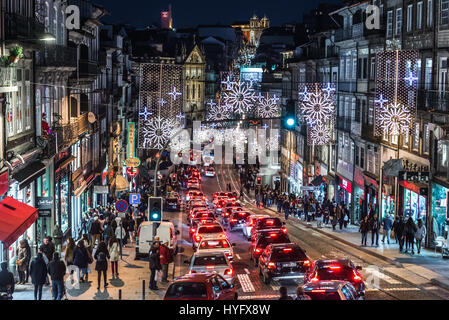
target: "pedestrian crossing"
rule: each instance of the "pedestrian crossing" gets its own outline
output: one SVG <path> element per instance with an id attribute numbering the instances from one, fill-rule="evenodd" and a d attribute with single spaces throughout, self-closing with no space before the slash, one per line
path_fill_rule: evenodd
<path id="1" fill-rule="evenodd" d="M 238 274 L 237 277 L 239 281 L 243 292 L 255 292 L 255 289 L 250 279 L 248 274 Z"/>

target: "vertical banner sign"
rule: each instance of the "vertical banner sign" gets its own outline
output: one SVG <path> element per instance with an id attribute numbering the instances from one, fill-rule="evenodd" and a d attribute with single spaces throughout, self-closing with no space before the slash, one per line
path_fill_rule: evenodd
<path id="1" fill-rule="evenodd" d="M 133 122 L 128 122 L 128 154 L 127 158 L 130 159 L 134 158 L 135 156 L 135 123 Z"/>

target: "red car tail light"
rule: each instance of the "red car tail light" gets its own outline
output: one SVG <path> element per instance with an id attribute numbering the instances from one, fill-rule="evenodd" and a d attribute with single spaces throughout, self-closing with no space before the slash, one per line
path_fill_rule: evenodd
<path id="1" fill-rule="evenodd" d="M 268 235 L 272 238 L 276 237 L 279 235 L 276 233 L 271 233 Z"/>
<path id="2" fill-rule="evenodd" d="M 221 234 L 220 233 L 219 238 L 226 238 L 226 235 L 225 234 Z"/>
<path id="3" fill-rule="evenodd" d="M 266 224 L 269 225 L 273 225 L 274 224 L 274 220 L 266 220 Z"/>
<path id="4" fill-rule="evenodd" d="M 335 265 L 330 266 L 328 267 L 333 270 L 337 270 L 341 269 L 341 266 Z"/>
<path id="5" fill-rule="evenodd" d="M 196 229 L 195 228 L 191 228 L 190 231 L 191 233 L 195 233 L 196 231 Z"/>
<path id="6" fill-rule="evenodd" d="M 353 271 L 353 280 L 358 282 L 361 281 L 362 281 L 362 279 L 355 271 L 354 269 Z"/>
<path id="7" fill-rule="evenodd" d="M 206 269 L 215 269 L 215 266 L 211 265 L 210 266 L 206 266 Z"/>
<path id="8" fill-rule="evenodd" d="M 229 221 L 233 222 L 237 222 L 237 219 L 232 219 Z"/>
<path id="9" fill-rule="evenodd" d="M 200 242 L 201 240 L 201 236 L 197 235 L 195 238 L 196 242 Z"/>
<path id="10" fill-rule="evenodd" d="M 282 228 L 282 230 L 286 235 L 288 231 L 287 228 L 283 227 L 285 228 Z"/>
<path id="11" fill-rule="evenodd" d="M 190 269 L 189 274 L 193 274 L 197 272 L 193 270 L 191 270 Z"/>
<path id="12" fill-rule="evenodd" d="M 263 250 L 260 248 L 256 248 L 255 247 L 254 252 L 260 254 Z"/>
<path id="13" fill-rule="evenodd" d="M 323 289 L 314 289 L 316 290 L 312 290 L 312 292 L 321 293 L 323 293 L 327 291 Z"/>
<path id="14" fill-rule="evenodd" d="M 291 248 L 284 248 L 283 251 L 285 253 L 291 252 L 293 249 Z"/>
<path id="15" fill-rule="evenodd" d="M 224 273 L 224 275 L 233 275 L 233 269 L 226 269 Z"/>
<path id="16" fill-rule="evenodd" d="M 303 266 L 306 267 L 310 267 L 311 263 L 310 264 L 310 260 L 307 260 L 303 261 Z"/>
<path id="17" fill-rule="evenodd" d="M 206 200 L 206 197 L 204 196 L 201 198 L 204 200 Z"/>
<path id="18" fill-rule="evenodd" d="M 273 262 L 268 262 L 267 267 L 269 269 L 276 269 L 276 264 Z"/>

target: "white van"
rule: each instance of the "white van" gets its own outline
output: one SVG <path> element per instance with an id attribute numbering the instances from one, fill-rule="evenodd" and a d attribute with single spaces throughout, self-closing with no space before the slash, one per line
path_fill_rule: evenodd
<path id="1" fill-rule="evenodd" d="M 150 248 L 153 242 L 153 222 L 146 221 L 141 223 L 138 229 L 136 239 L 136 249 L 135 260 L 142 256 L 146 256 L 149 254 Z M 175 231 L 173 223 L 168 221 L 162 221 L 157 229 L 156 234 L 160 239 L 161 244 L 168 242 L 168 247 L 174 250 L 175 254 L 177 253 L 177 236 L 179 233 L 179 231 Z"/>

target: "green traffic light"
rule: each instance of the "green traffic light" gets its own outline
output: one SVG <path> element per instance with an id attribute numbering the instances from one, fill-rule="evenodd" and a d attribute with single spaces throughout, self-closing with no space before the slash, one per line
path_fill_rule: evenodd
<path id="1" fill-rule="evenodd" d="M 287 118 L 286 122 L 287 126 L 292 127 L 295 125 L 295 119 L 290 117 L 291 118 Z"/>

